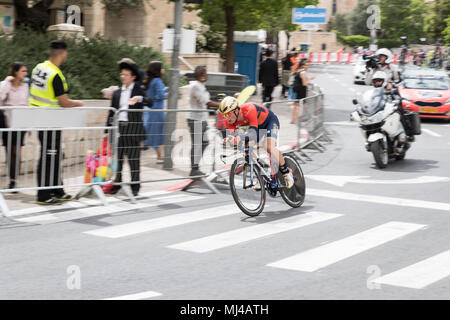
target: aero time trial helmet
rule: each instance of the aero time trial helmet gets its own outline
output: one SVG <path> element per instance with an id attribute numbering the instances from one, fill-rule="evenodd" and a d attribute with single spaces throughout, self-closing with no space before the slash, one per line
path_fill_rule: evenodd
<path id="1" fill-rule="evenodd" d="M 231 112 L 238 108 L 239 106 L 238 100 L 235 98 L 230 96 L 226 96 L 220 103 L 219 106 L 219 112 L 222 114 L 226 114 Z"/>

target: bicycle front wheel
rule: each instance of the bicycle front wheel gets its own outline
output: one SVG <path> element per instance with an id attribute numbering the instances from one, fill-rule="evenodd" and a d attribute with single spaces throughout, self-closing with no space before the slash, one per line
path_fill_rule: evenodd
<path id="1" fill-rule="evenodd" d="M 243 213 L 251 217 L 258 216 L 263 211 L 265 203 L 265 193 L 264 180 L 255 165 L 252 172 L 250 168 L 250 165 L 246 163 L 244 159 L 237 159 L 232 165 L 230 173 L 230 186 L 232 195 L 236 203 Z"/>
<path id="2" fill-rule="evenodd" d="M 305 192 L 306 188 L 304 176 L 301 168 L 297 160 L 292 157 L 293 156 L 283 155 L 288 168 L 292 170 L 293 175 L 294 179 L 294 185 L 289 189 L 285 187 L 280 188 L 280 193 L 284 201 L 290 206 L 294 208 L 298 208 L 304 203 L 305 197 Z M 285 185 L 283 175 L 278 171 L 278 180 L 280 185 Z"/>

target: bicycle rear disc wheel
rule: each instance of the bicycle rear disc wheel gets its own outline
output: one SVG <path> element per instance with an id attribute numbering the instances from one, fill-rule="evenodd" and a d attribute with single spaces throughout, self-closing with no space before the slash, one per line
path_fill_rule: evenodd
<path id="1" fill-rule="evenodd" d="M 292 170 L 293 175 L 294 179 L 294 185 L 289 189 L 286 187 L 280 187 L 280 194 L 284 201 L 290 206 L 294 208 L 298 208 L 304 203 L 306 186 L 304 176 L 301 168 L 297 161 L 292 157 L 284 154 L 284 158 L 288 168 Z M 284 178 L 280 171 L 277 175 L 280 186 L 281 185 L 285 185 Z"/>
<path id="2" fill-rule="evenodd" d="M 253 175 L 251 180 L 250 165 L 246 163 L 244 159 L 237 159 L 233 164 L 230 173 L 230 187 L 232 195 L 236 203 L 243 213 L 251 217 L 258 216 L 263 211 L 265 203 L 265 192 L 264 181 L 256 166 L 253 167 Z"/>

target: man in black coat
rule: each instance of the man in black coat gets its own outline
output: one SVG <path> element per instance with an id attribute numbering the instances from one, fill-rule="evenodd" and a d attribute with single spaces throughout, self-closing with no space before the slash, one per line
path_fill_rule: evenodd
<path id="1" fill-rule="evenodd" d="M 139 70 L 135 64 L 123 62 L 119 64 L 120 72 L 120 78 L 122 83 L 122 87 L 115 91 L 112 96 L 111 107 L 119 111 L 118 116 L 119 133 L 118 150 L 118 163 L 114 182 L 122 182 L 122 168 L 125 155 L 127 156 L 131 171 L 131 178 L 132 182 L 136 182 L 140 181 L 140 154 L 143 141 L 146 135 L 142 119 L 142 112 L 126 111 L 130 110 L 143 109 L 144 106 L 152 107 L 153 103 L 151 99 L 146 97 L 145 91 L 140 85 L 140 77 Z M 132 183 L 131 188 L 134 196 L 138 195 L 140 188 L 140 183 Z M 113 126 L 114 112 L 110 110 L 106 126 Z M 115 194 L 120 190 L 121 186 L 116 184 L 110 193 Z"/>
<path id="2" fill-rule="evenodd" d="M 268 102 L 272 101 L 272 93 L 274 89 L 279 83 L 278 67 L 278 63 L 273 59 L 271 57 L 273 53 L 271 50 L 266 50 L 265 55 L 266 59 L 261 63 L 259 71 L 259 83 L 262 83 L 263 89 L 263 102 Z M 266 105 L 269 107 L 270 109 L 270 105 Z"/>

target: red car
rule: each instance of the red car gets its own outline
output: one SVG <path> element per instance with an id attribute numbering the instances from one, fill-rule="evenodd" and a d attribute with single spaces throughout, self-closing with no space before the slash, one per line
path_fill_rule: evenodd
<path id="1" fill-rule="evenodd" d="M 448 77 L 445 72 L 433 70 L 428 71 L 424 70 L 415 70 L 404 73 L 403 81 L 399 87 L 399 92 L 402 97 L 403 105 L 404 109 L 413 111 L 419 113 L 420 117 L 427 118 L 437 118 L 450 119 L 450 90 Z"/>

